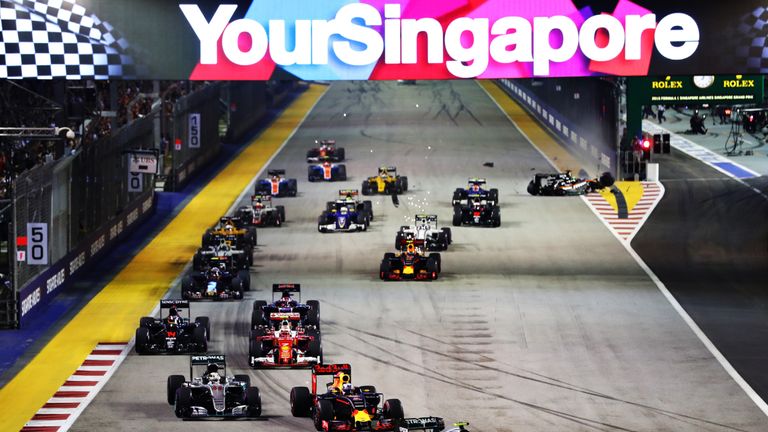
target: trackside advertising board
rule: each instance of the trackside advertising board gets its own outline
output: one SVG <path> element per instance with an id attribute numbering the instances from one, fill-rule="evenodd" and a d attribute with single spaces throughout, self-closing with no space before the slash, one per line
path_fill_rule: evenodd
<path id="1" fill-rule="evenodd" d="M 85 0 L 1 0 L 0 78 L 142 78 L 210 80 L 261 80 L 292 77 L 307 80 L 342 80 L 507 78 L 618 75 L 624 76 L 762 73 L 768 70 L 768 54 L 764 58 L 762 26 L 768 15 L 759 1 L 721 2 L 620 1 L 518 0 L 247 0 L 225 1 Z"/>

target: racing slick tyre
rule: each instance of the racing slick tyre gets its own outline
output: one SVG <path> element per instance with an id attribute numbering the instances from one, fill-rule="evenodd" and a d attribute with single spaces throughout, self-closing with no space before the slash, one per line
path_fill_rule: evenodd
<path id="1" fill-rule="evenodd" d="M 143 317 L 141 318 L 140 319 L 140 327 L 150 328 L 154 325 L 155 321 L 154 317 Z"/>
<path id="2" fill-rule="evenodd" d="M 323 431 L 322 425 L 323 421 L 330 423 L 334 417 L 334 408 L 333 403 L 329 400 L 321 399 L 317 401 L 315 413 L 314 424 L 318 431 Z"/>
<path id="3" fill-rule="evenodd" d="M 401 185 L 401 193 L 403 192 L 407 192 L 408 188 L 408 177 L 406 176 L 402 176 L 400 177 Z"/>
<path id="4" fill-rule="evenodd" d="M 318 300 L 308 300 L 307 305 L 311 308 L 307 311 L 306 322 L 307 325 L 313 325 L 319 328 L 320 322 L 320 304 Z"/>
<path id="5" fill-rule="evenodd" d="M 404 412 L 401 403 L 399 399 L 389 399 L 384 402 L 382 416 L 385 418 L 400 420 L 404 419 Z"/>
<path id="6" fill-rule="evenodd" d="M 247 406 L 247 411 L 246 415 L 249 417 L 260 417 L 261 415 L 262 407 L 259 389 L 257 387 L 248 385 L 246 389 L 245 396 L 245 402 Z"/>
<path id="7" fill-rule="evenodd" d="M 444 233 L 448 245 L 452 244 L 452 233 L 450 228 L 448 227 L 444 227 L 440 230 Z"/>
<path id="8" fill-rule="evenodd" d="M 384 254 L 384 260 L 388 261 L 396 258 L 396 254 L 391 252 L 388 252 Z"/>
<path id="9" fill-rule="evenodd" d="M 140 327 L 136 329 L 135 336 L 135 349 L 138 354 L 147 354 L 148 352 L 147 348 L 149 344 L 150 340 L 149 333 L 149 329 L 145 327 Z"/>
<path id="10" fill-rule="evenodd" d="M 237 381 L 242 382 L 246 384 L 246 387 L 250 387 L 250 377 L 249 375 L 241 374 L 237 374 L 235 375 L 234 376 L 234 380 Z"/>
<path id="11" fill-rule="evenodd" d="M 183 278 L 182 283 L 182 298 L 185 299 L 191 299 L 191 294 L 194 288 L 194 280 L 189 276 L 187 276 Z"/>
<path id="12" fill-rule="evenodd" d="M 344 165 L 339 165 L 338 170 L 338 180 L 341 181 L 346 181 L 347 179 L 346 166 Z"/>
<path id="13" fill-rule="evenodd" d="M 200 352 L 204 353 L 208 351 L 207 340 L 207 333 L 204 327 L 195 327 L 192 334 L 192 339 L 193 343 L 197 346 L 196 352 Z"/>
<path id="14" fill-rule="evenodd" d="M 256 300 L 258 301 L 254 301 L 254 305 L 252 313 L 251 322 L 251 328 L 255 328 L 259 326 L 266 325 L 266 321 L 264 316 L 264 312 L 261 310 L 261 306 L 267 305 L 265 301 Z M 261 304 L 257 307 L 257 303 Z"/>
<path id="15" fill-rule="evenodd" d="M 321 358 L 322 355 L 321 340 L 319 333 L 311 334 L 316 338 L 309 342 L 307 353 L 310 356 Z"/>
<path id="16" fill-rule="evenodd" d="M 284 206 L 280 205 L 279 205 L 277 206 L 276 206 L 278 217 L 275 224 L 277 227 L 282 226 L 282 223 L 285 222 L 285 210 Z"/>
<path id="17" fill-rule="evenodd" d="M 437 273 L 441 272 L 441 255 L 438 253 L 430 253 L 428 257 L 428 259 L 433 259 L 437 264 Z"/>
<path id="18" fill-rule="evenodd" d="M 599 178 L 599 182 L 602 187 L 609 187 L 613 186 L 615 182 L 614 178 L 610 172 L 604 172 Z"/>
<path id="19" fill-rule="evenodd" d="M 501 223 L 500 220 L 500 210 L 498 206 L 494 206 L 492 210 L 491 215 L 492 226 L 495 227 L 499 227 Z"/>
<path id="20" fill-rule="evenodd" d="M 314 167 L 312 166 L 308 166 L 308 181 L 310 182 L 314 182 L 318 179 L 314 176 Z"/>
<path id="21" fill-rule="evenodd" d="M 205 316 L 200 316 L 195 319 L 195 323 L 196 323 L 201 327 L 205 329 L 206 335 L 206 341 L 210 341 L 211 332 L 210 329 L 210 321 L 209 317 Z"/>
<path id="22" fill-rule="evenodd" d="M 231 280 L 231 288 L 234 293 L 234 296 L 239 299 L 243 299 L 244 283 L 239 277 L 236 277 Z"/>
<path id="23" fill-rule="evenodd" d="M 390 266 L 388 261 L 387 260 L 383 260 L 380 265 L 380 270 L 379 275 L 380 279 L 384 281 L 388 280 L 388 276 L 390 271 Z"/>
<path id="24" fill-rule="evenodd" d="M 292 197 L 296 197 L 297 195 L 297 183 L 296 179 L 288 179 L 288 195 Z"/>
<path id="25" fill-rule="evenodd" d="M 250 245 L 252 247 L 257 245 L 257 231 L 255 227 L 249 227 L 245 236 L 246 240 Z"/>
<path id="26" fill-rule="evenodd" d="M 464 190 L 460 188 L 456 188 L 453 194 L 452 199 L 452 205 L 456 205 L 461 203 L 460 202 L 464 197 Z"/>
<path id="27" fill-rule="evenodd" d="M 461 226 L 462 222 L 462 213 L 460 209 L 456 208 L 454 208 L 454 212 L 452 220 L 452 225 L 455 226 Z"/>
<path id="28" fill-rule="evenodd" d="M 399 231 L 396 235 L 395 244 L 395 248 L 396 250 L 400 250 L 402 242 L 403 242 L 403 237 L 402 232 Z"/>
<path id="29" fill-rule="evenodd" d="M 237 277 L 240 278 L 243 283 L 243 287 L 244 291 L 250 291 L 251 285 L 251 283 L 250 272 L 246 270 L 241 270 L 237 272 Z"/>
<path id="30" fill-rule="evenodd" d="M 202 255 L 199 252 L 194 255 L 193 260 L 193 270 L 198 271 L 202 271 L 205 264 L 205 262 Z"/>
<path id="31" fill-rule="evenodd" d="M 187 387 L 182 387 L 177 389 L 175 397 L 175 415 L 179 418 L 184 418 L 189 417 L 191 413 L 191 409 L 192 399 L 191 389 Z"/>
<path id="32" fill-rule="evenodd" d="M 263 350 L 261 342 L 256 340 L 257 332 L 252 332 L 249 341 L 249 356 L 254 357 L 262 357 L 266 356 L 266 352 Z M 259 335 L 262 333 L 258 333 Z"/>
<path id="33" fill-rule="evenodd" d="M 361 191 L 363 195 L 371 195 L 372 193 L 371 187 L 369 182 L 368 181 L 364 181 L 362 182 Z"/>
<path id="34" fill-rule="evenodd" d="M 337 160 L 338 161 L 340 162 L 345 160 L 345 148 L 336 148 L 336 152 Z"/>
<path id="35" fill-rule="evenodd" d="M 439 270 L 439 265 L 437 261 L 433 258 L 431 257 L 427 259 L 426 267 L 428 274 L 429 272 L 430 278 L 431 280 L 435 280 L 438 278 Z"/>
<path id="36" fill-rule="evenodd" d="M 206 247 L 210 246 L 214 244 L 213 239 L 210 228 L 203 234 L 201 242 L 202 243 L 202 247 Z"/>
<path id="37" fill-rule="evenodd" d="M 309 417 L 311 413 L 312 400 L 312 396 L 309 389 L 306 387 L 293 387 L 290 392 L 290 398 L 291 412 L 294 417 Z"/>
<path id="38" fill-rule="evenodd" d="M 531 195 L 535 196 L 540 194 L 540 189 L 538 185 L 532 180 L 533 181 L 530 181 L 527 187 L 527 192 Z"/>
<path id="39" fill-rule="evenodd" d="M 177 390 L 180 389 L 187 379 L 182 375 L 170 375 L 167 379 L 167 401 L 169 405 L 174 405 L 176 401 Z"/>
<path id="40" fill-rule="evenodd" d="M 498 205 L 499 201 L 498 200 L 498 189 L 494 188 L 491 188 L 489 192 L 489 200 L 494 202 L 494 204 Z"/>
<path id="41" fill-rule="evenodd" d="M 373 221 L 374 219 L 374 215 L 373 210 L 372 203 L 370 200 L 366 200 L 362 202 L 363 206 L 363 210 L 365 210 L 370 216 L 370 220 Z"/>

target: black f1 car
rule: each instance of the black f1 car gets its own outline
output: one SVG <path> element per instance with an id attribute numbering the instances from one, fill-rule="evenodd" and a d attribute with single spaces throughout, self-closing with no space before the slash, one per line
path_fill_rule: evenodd
<path id="1" fill-rule="evenodd" d="M 570 171 L 562 173 L 547 174 L 537 173 L 529 184 L 527 188 L 528 193 L 532 195 L 557 196 L 569 196 L 582 195 L 602 189 L 613 185 L 615 181 L 613 177 L 610 173 L 606 172 L 596 179 L 586 179 L 573 177 Z"/>
<path id="2" fill-rule="evenodd" d="M 296 417 L 312 417 L 316 431 L 396 431 L 404 418 L 403 408 L 399 399 L 383 400 L 383 394 L 377 392 L 375 386 L 367 385 L 356 387 L 352 385 L 350 364 L 315 365 L 312 370 L 312 389 L 305 387 L 292 387 L 290 394 L 291 414 Z M 328 376 L 333 375 L 333 381 L 327 384 L 326 389 L 320 391 L 317 384 L 318 376 Z"/>
<path id="3" fill-rule="evenodd" d="M 205 316 L 197 317 L 193 323 L 190 318 L 190 306 L 188 300 L 172 299 L 162 299 L 160 303 L 160 318 L 148 317 L 142 317 L 135 333 L 135 349 L 138 354 L 203 352 L 207 352 L 207 343 L 210 339 L 210 325 L 209 318 Z M 186 318 L 180 314 L 181 310 L 186 310 Z"/>
<path id="4" fill-rule="evenodd" d="M 392 253 L 385 253 L 380 265 L 380 270 L 379 275 L 381 280 L 387 281 L 394 280 L 436 280 L 441 270 L 441 257 L 439 253 L 432 253 L 425 255 L 421 249 L 416 247 L 413 242 L 409 242 L 406 246 L 405 250 L 398 254 Z"/>
<path id="5" fill-rule="evenodd" d="M 459 188 L 455 189 L 452 199 L 452 205 L 466 204 L 476 199 L 484 200 L 497 206 L 499 202 L 498 193 L 498 189 L 494 188 L 489 189 L 485 189 L 486 179 L 484 178 L 468 178 L 468 185 L 465 189 Z"/>
<path id="6" fill-rule="evenodd" d="M 396 235 L 395 246 L 397 250 L 403 250 L 409 241 L 413 241 L 417 247 L 422 247 L 428 251 L 440 251 L 447 250 L 448 246 L 452 243 L 452 236 L 451 229 L 447 227 L 438 228 L 438 222 L 437 215 L 430 215 L 420 214 L 415 216 L 413 226 L 402 226 Z"/>
<path id="7" fill-rule="evenodd" d="M 250 273 L 246 270 L 240 270 L 235 273 L 217 267 L 213 267 L 208 270 L 203 272 L 193 272 L 182 280 L 182 298 L 189 300 L 200 300 L 205 299 L 216 300 L 239 299 L 243 299 L 243 291 L 250 291 Z"/>
<path id="8" fill-rule="evenodd" d="M 169 404 L 175 406 L 175 413 L 177 417 L 185 419 L 193 418 L 216 417 L 222 418 L 235 417 L 259 417 L 261 413 L 261 400 L 258 388 L 250 385 L 250 377 L 246 375 L 227 376 L 226 371 L 226 361 L 224 355 L 191 355 L 190 360 L 190 382 L 182 375 L 170 375 L 167 379 L 167 400 Z M 204 367 L 204 374 L 198 371 Z"/>
<path id="9" fill-rule="evenodd" d="M 251 320 L 251 328 L 254 329 L 266 325 L 271 322 L 270 317 L 272 313 L 298 313 L 300 318 L 300 324 L 305 327 L 313 327 L 319 329 L 320 309 L 319 301 L 315 300 L 308 300 L 306 304 L 301 303 L 301 284 L 272 284 L 272 303 L 268 304 L 262 300 L 257 300 L 253 302 L 253 308 Z M 298 294 L 298 300 L 293 297 L 293 293 Z M 276 300 L 276 295 L 280 296 Z"/>
<path id="10" fill-rule="evenodd" d="M 345 160 L 345 149 L 342 147 L 336 147 L 336 140 L 316 140 L 315 142 L 318 146 L 307 151 L 306 158 L 308 163 L 329 161 L 330 162 L 340 162 Z"/>
<path id="11" fill-rule="evenodd" d="M 223 240 L 220 244 L 199 248 L 193 258 L 193 270 L 198 271 L 204 271 L 216 266 L 227 271 L 247 270 L 249 267 L 249 252 L 245 250 L 236 249 L 230 246 Z"/>
<path id="12" fill-rule="evenodd" d="M 272 206 L 272 197 L 269 195 L 253 195 L 251 198 L 251 206 L 243 206 L 238 209 L 237 216 L 247 225 L 257 226 L 261 227 L 268 226 L 281 227 L 285 220 L 285 209 L 283 205 Z"/>
<path id="13" fill-rule="evenodd" d="M 469 203 L 463 204 L 458 204 L 454 206 L 454 212 L 452 222 L 454 226 L 469 225 L 499 227 L 501 223 L 500 220 L 500 210 L 499 206 L 487 201 L 483 201 L 477 198 Z"/>
<path id="14" fill-rule="evenodd" d="M 269 170 L 268 172 L 269 178 L 262 179 L 257 182 L 255 186 L 255 195 L 269 195 L 275 197 L 295 197 L 297 194 L 297 182 L 295 178 L 293 179 L 284 178 L 285 170 L 282 169 L 278 170 Z"/>
<path id="15" fill-rule="evenodd" d="M 347 181 L 346 165 L 342 164 L 335 164 L 327 161 L 322 163 L 308 166 L 308 181 L 312 182 L 319 181 Z"/>

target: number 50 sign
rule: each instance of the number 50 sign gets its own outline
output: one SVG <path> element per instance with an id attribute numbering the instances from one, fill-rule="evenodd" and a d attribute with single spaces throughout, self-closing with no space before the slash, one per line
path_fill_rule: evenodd
<path id="1" fill-rule="evenodd" d="M 27 223 L 27 264 L 32 265 L 48 265 L 48 225 L 45 223 Z"/>

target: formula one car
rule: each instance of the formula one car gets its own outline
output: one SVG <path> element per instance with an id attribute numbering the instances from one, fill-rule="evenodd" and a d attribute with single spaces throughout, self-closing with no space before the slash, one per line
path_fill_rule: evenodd
<path id="1" fill-rule="evenodd" d="M 598 179 L 590 179 L 574 178 L 569 170 L 563 173 L 547 174 L 537 173 L 529 184 L 527 188 L 528 193 L 532 195 L 559 196 L 569 196 L 582 195 L 599 190 L 605 187 L 611 187 L 614 183 L 614 178 L 609 172 L 603 173 Z"/>
<path id="2" fill-rule="evenodd" d="M 339 189 L 339 195 L 336 201 L 328 201 L 326 207 L 327 212 L 332 210 L 337 202 L 342 200 L 349 204 L 354 204 L 354 205 L 358 212 L 364 211 L 368 214 L 370 222 L 374 220 L 374 216 L 372 202 L 369 200 L 359 200 L 359 191 L 356 189 Z"/>
<path id="3" fill-rule="evenodd" d="M 380 279 L 385 281 L 398 280 L 436 280 L 441 270 L 441 257 L 439 253 L 431 253 L 427 255 L 411 241 L 407 243 L 405 250 L 398 254 L 392 253 L 385 253 L 380 265 Z"/>
<path id="4" fill-rule="evenodd" d="M 198 271 L 204 271 L 216 266 L 227 271 L 248 270 L 249 266 L 249 254 L 252 262 L 252 255 L 247 250 L 237 249 L 234 248 L 222 240 L 218 245 L 211 245 L 207 247 L 199 248 L 193 258 L 193 270 Z"/>
<path id="5" fill-rule="evenodd" d="M 284 178 L 285 170 L 279 169 L 281 170 L 269 170 L 268 172 L 269 178 L 263 179 L 258 181 L 255 186 L 255 195 L 269 195 L 275 197 L 295 197 L 297 194 L 297 183 L 296 179 L 292 179 Z"/>
<path id="6" fill-rule="evenodd" d="M 214 267 L 204 272 L 193 272 L 182 280 L 182 298 L 189 300 L 198 300 L 205 299 L 216 300 L 239 299 L 243 299 L 243 291 L 250 291 L 250 273 L 246 270 L 240 270 L 235 273 L 220 269 L 219 267 Z"/>
<path id="7" fill-rule="evenodd" d="M 270 317 L 275 313 L 298 313 L 300 317 L 299 324 L 304 327 L 319 329 L 320 305 L 318 300 L 308 300 L 306 304 L 301 303 L 301 284 L 272 284 L 272 303 L 268 304 L 262 300 L 257 300 L 253 302 L 253 310 L 251 320 L 251 329 L 255 329 L 259 327 L 268 325 L 271 322 Z M 295 293 L 299 295 L 298 301 L 291 295 Z M 276 295 L 280 295 L 279 299 L 275 299 Z"/>
<path id="8" fill-rule="evenodd" d="M 223 242 L 237 249 L 245 250 L 249 263 L 252 264 L 252 254 L 253 248 L 257 243 L 257 235 L 256 228 L 246 225 L 245 221 L 237 217 L 229 216 L 221 218 L 215 226 L 206 230 L 202 237 L 202 247 L 208 247 L 214 245 L 218 245 Z"/>
<path id="9" fill-rule="evenodd" d="M 204 354 L 207 350 L 207 343 L 210 339 L 210 325 L 209 318 L 205 316 L 197 317 L 193 323 L 190 318 L 190 308 L 189 301 L 177 299 L 162 299 L 160 303 L 160 318 L 148 317 L 142 317 L 135 333 L 135 347 L 138 354 L 199 352 Z M 186 319 L 178 313 L 182 310 L 186 310 Z"/>
<path id="10" fill-rule="evenodd" d="M 340 162 L 345 160 L 345 149 L 342 147 L 336 147 L 336 140 L 316 140 L 315 142 L 318 147 L 307 150 L 306 158 L 308 163 L 329 161 L 327 162 Z"/>
<path id="11" fill-rule="evenodd" d="M 347 181 L 346 165 L 342 164 L 335 164 L 326 161 L 318 164 L 308 166 L 308 181 L 312 182 L 319 181 Z"/>
<path id="12" fill-rule="evenodd" d="M 408 190 L 408 177 L 397 175 L 396 167 L 381 166 L 378 170 L 378 174 L 363 181 L 361 190 L 363 195 L 380 194 L 401 194 Z"/>
<path id="13" fill-rule="evenodd" d="M 249 348 L 249 364 L 255 368 L 307 368 L 322 363 L 322 353 L 320 332 L 313 326 L 308 328 L 301 325 L 301 314 L 297 312 L 272 312 L 269 316 L 270 324 L 255 327 L 251 332 Z M 271 324 L 275 322 L 280 323 L 276 328 Z"/>
<path id="14" fill-rule="evenodd" d="M 370 223 L 370 217 L 365 210 L 359 210 L 357 205 L 353 202 L 348 202 L 345 200 L 337 200 L 335 203 L 327 205 L 326 210 L 324 210 L 318 218 L 318 231 L 322 233 L 341 231 L 366 231 Z"/>
<path id="15" fill-rule="evenodd" d="M 227 376 L 226 371 L 226 361 L 224 355 L 191 355 L 190 360 L 190 382 L 182 375 L 170 375 L 167 379 L 167 400 L 170 405 L 174 405 L 176 417 L 185 419 L 210 417 L 219 418 L 242 417 L 260 417 L 262 405 L 258 387 L 250 386 L 250 377 L 246 375 Z M 205 372 L 198 374 L 203 367 Z"/>
<path id="16" fill-rule="evenodd" d="M 486 183 L 486 178 L 468 178 L 468 186 L 464 189 L 460 188 L 456 188 L 453 194 L 452 201 L 452 205 L 466 204 L 476 198 L 487 201 L 494 205 L 498 205 L 498 189 L 495 188 L 487 189 L 482 188 Z"/>
<path id="17" fill-rule="evenodd" d="M 469 203 L 455 205 L 452 223 L 454 226 L 469 225 L 474 225 L 496 227 L 500 227 L 500 207 L 491 202 L 482 200 L 475 198 Z"/>
<path id="18" fill-rule="evenodd" d="M 402 226 L 396 235 L 395 246 L 396 250 L 403 250 L 409 241 L 413 241 L 415 245 L 429 251 L 440 251 L 447 250 L 448 246 L 452 243 L 452 238 L 451 229 L 447 227 L 438 228 L 437 219 L 437 215 L 430 215 L 420 214 L 415 216 L 413 226 Z"/>
<path id="19" fill-rule="evenodd" d="M 398 425 L 405 419 L 400 399 L 389 399 L 382 402 L 383 394 L 377 392 L 375 386 L 369 385 L 356 387 L 352 385 L 350 364 L 315 365 L 312 370 L 311 389 L 306 387 L 292 387 L 290 394 L 291 414 L 296 417 L 312 417 L 316 431 L 390 431 L 399 430 Z M 319 391 L 317 383 L 318 376 L 333 375 L 333 381 L 328 383 L 326 391 Z"/>
<path id="20" fill-rule="evenodd" d="M 241 206 L 237 212 L 237 216 L 247 225 L 263 227 L 270 226 L 281 227 L 285 219 L 285 209 L 283 205 L 272 206 L 272 197 L 269 195 L 253 195 L 251 198 L 251 206 Z"/>

